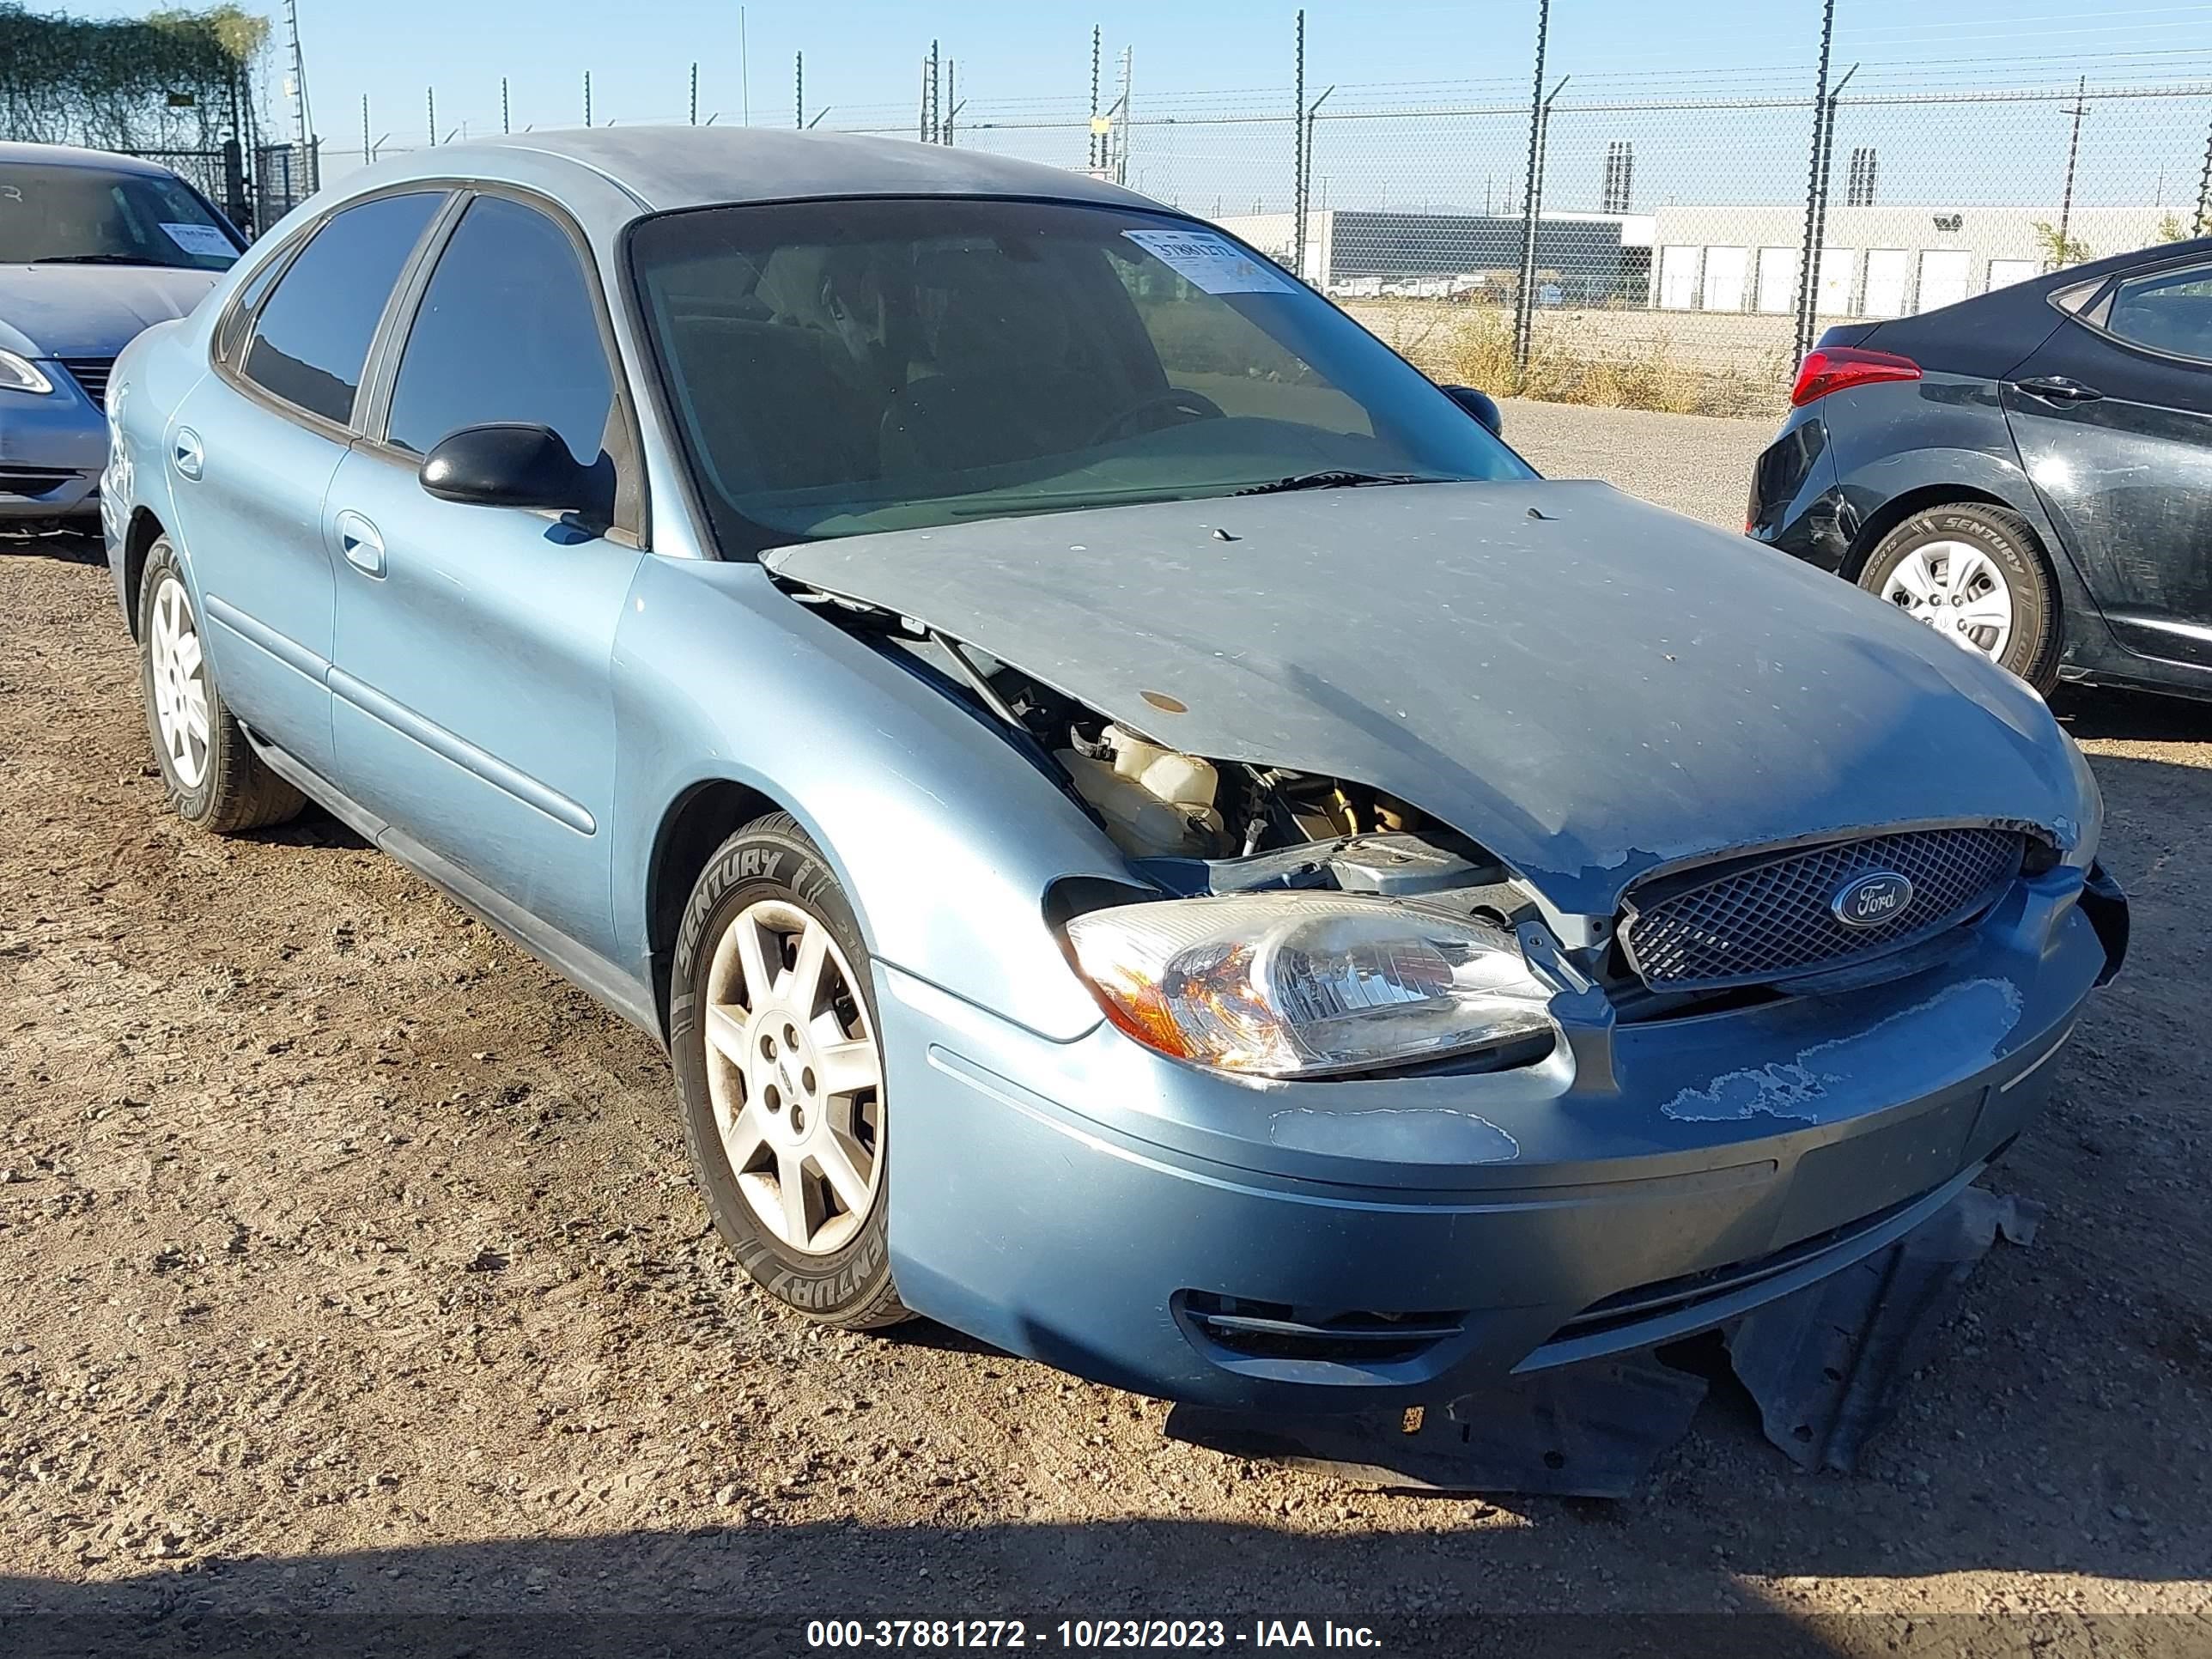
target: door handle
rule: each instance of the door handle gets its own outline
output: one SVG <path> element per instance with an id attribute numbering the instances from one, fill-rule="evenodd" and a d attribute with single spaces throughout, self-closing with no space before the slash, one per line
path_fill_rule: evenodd
<path id="1" fill-rule="evenodd" d="M 2026 380 L 2015 383 L 2018 391 L 2041 399 L 2059 404 L 2077 404 L 2100 400 L 2104 395 L 2100 391 L 2063 376 L 2052 375 Z"/>
<path id="2" fill-rule="evenodd" d="M 363 516 L 349 509 L 337 514 L 334 526 L 346 561 L 371 577 L 381 579 L 385 574 L 386 548 L 375 526 Z"/>
<path id="3" fill-rule="evenodd" d="M 202 441 L 197 433 L 187 428 L 179 428 L 173 436 L 173 464 L 178 474 L 187 480 L 196 481 L 201 478 L 204 468 L 204 453 Z"/>

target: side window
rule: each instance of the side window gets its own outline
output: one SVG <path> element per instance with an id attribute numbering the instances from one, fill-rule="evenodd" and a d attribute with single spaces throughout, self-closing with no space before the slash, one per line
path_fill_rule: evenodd
<path id="1" fill-rule="evenodd" d="M 2113 295 L 2106 327 L 2118 337 L 2166 354 L 2212 361 L 2212 265 L 2200 265 L 2122 282 Z"/>
<path id="2" fill-rule="evenodd" d="M 246 379 L 283 400 L 342 424 L 349 420 L 368 349 L 395 282 L 444 196 L 428 191 L 382 198 L 340 211 L 323 226 L 281 276 L 260 313 L 241 371 Z"/>
<path id="3" fill-rule="evenodd" d="M 459 428 L 491 422 L 527 422 L 548 426 L 563 439 L 580 465 L 599 459 L 614 402 L 614 386 L 590 289 L 570 238 L 543 213 L 513 200 L 487 196 L 473 201 L 441 255 L 409 335 L 393 386 L 387 434 L 391 444 L 420 455 Z"/>
<path id="4" fill-rule="evenodd" d="M 219 324 L 213 347 L 215 356 L 226 362 L 234 360 L 246 330 L 251 325 L 253 314 L 276 277 L 281 273 L 296 248 L 289 247 L 276 251 L 249 277 L 232 300 L 230 308 Z"/>

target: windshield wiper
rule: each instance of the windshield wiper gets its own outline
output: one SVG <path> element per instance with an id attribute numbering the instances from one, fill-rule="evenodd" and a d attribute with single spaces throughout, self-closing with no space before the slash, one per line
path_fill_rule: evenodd
<path id="1" fill-rule="evenodd" d="M 28 261 L 33 265 L 63 264 L 114 264 L 156 268 L 169 268 L 161 262 L 139 257 L 110 252 L 95 252 L 42 257 Z"/>
<path id="2" fill-rule="evenodd" d="M 1240 496 L 1301 490 L 1442 482 L 1416 475 L 1402 473 L 1376 473 L 1350 470 L 1336 469 L 1296 474 L 1271 482 L 1241 488 L 1230 493 Z"/>

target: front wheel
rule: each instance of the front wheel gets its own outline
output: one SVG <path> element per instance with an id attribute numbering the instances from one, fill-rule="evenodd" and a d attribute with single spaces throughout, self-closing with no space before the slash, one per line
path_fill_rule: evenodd
<path id="1" fill-rule="evenodd" d="M 1875 550 L 1860 574 L 1858 584 L 1960 646 L 1992 659 L 2045 695 L 2055 686 L 2061 641 L 2060 606 L 2055 584 L 2030 526 L 2015 514 L 1984 502 L 1945 504 L 1913 515 L 1890 531 Z"/>
<path id="2" fill-rule="evenodd" d="M 679 933 L 672 976 L 671 1043 L 692 1166 L 711 1219 L 750 1276 L 778 1299 L 805 1316 L 851 1330 L 884 1326 L 908 1317 L 892 1281 L 887 1248 L 888 1124 L 883 1059 L 866 955 L 851 907 L 817 849 L 787 813 L 759 818 L 723 843 L 698 877 Z"/>

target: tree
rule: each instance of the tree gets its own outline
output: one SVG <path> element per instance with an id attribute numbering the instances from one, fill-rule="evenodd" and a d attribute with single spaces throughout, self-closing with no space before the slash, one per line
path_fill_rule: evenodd
<path id="1" fill-rule="evenodd" d="M 0 137 L 123 149 L 211 149 L 228 135 L 248 143 L 254 112 L 251 67 L 270 35 L 268 21 L 228 2 L 207 11 L 163 10 L 144 19 L 91 20 L 33 13 L 10 0 L 0 0 Z"/>
<path id="2" fill-rule="evenodd" d="M 2047 271 L 2087 261 L 2094 257 L 2092 247 L 2080 237 L 2066 234 L 2047 222 L 2038 221 L 2031 227 L 2041 253 L 2043 268 Z"/>
<path id="3" fill-rule="evenodd" d="M 2191 232 L 2176 213 L 2168 210 L 2160 217 L 2154 240 L 2160 243 L 2171 243 L 2191 240 Z"/>

